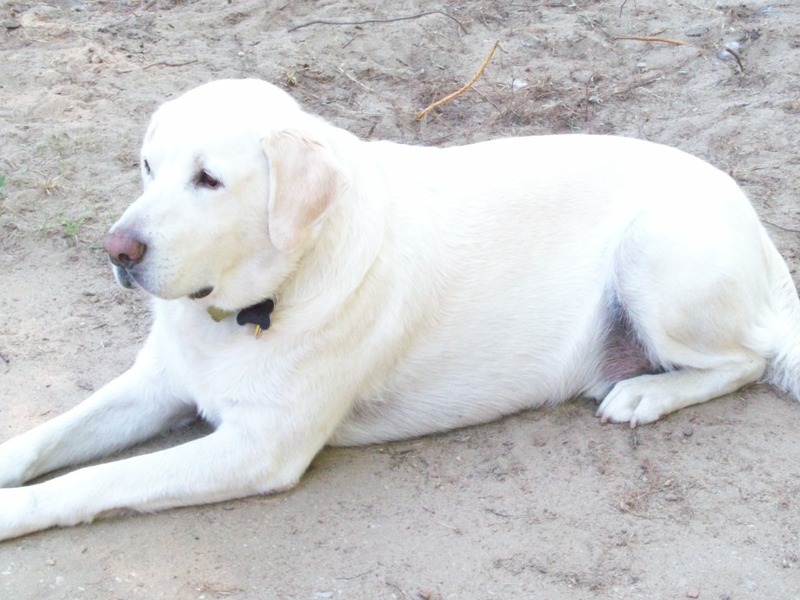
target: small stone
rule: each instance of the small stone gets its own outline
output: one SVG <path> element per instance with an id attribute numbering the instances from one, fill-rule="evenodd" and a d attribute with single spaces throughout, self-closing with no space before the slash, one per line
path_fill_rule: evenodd
<path id="1" fill-rule="evenodd" d="M 729 61 L 735 60 L 739 52 L 740 48 L 740 44 L 735 41 L 729 41 L 724 44 L 722 50 L 718 54 L 718 58 L 722 60 Z"/>
<path id="2" fill-rule="evenodd" d="M 13 19 L 7 19 L 3 21 L 3 26 L 8 30 L 12 30 L 17 29 L 21 27 L 21 23 L 20 22 Z"/>
<path id="3" fill-rule="evenodd" d="M 512 88 L 515 92 L 516 91 L 526 88 L 528 86 L 528 82 L 526 80 L 522 79 L 518 79 L 514 78 L 512 82 Z"/>
<path id="4" fill-rule="evenodd" d="M 690 589 L 692 590 L 687 591 L 686 596 L 688 598 L 692 598 L 694 599 L 699 598 L 700 594 L 698 590 L 694 589 Z"/>

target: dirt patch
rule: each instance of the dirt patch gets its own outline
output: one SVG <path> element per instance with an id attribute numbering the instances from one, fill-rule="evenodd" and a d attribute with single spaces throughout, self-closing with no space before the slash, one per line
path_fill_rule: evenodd
<path id="1" fill-rule="evenodd" d="M 666 143 L 699 155 L 733 175 L 745 187 L 794 273 L 797 263 L 800 112 L 800 16 L 794 3 L 691 0 L 400 2 L 248 0 L 0 2 L 0 277 L 0 439 L 6 439 L 70 407 L 129 365 L 149 325 L 145 298 L 116 288 L 99 245 L 103 233 L 138 192 L 137 152 L 148 116 L 159 103 L 211 78 L 249 76 L 269 80 L 289 90 L 309 109 L 364 137 L 447 146 L 509 135 L 577 132 L 621 134 Z M 636 430 L 599 425 L 586 401 L 522 415 L 485 426 L 388 446 L 323 451 L 298 488 L 282 495 L 101 522 L 92 526 L 46 532 L 0 545 L 0 596 L 7 598 L 396 598 L 400 599 L 501 598 L 800 598 L 800 405 L 764 387 L 755 387 Z M 501 47 L 472 89 L 417 122 L 412 116 L 429 103 L 457 89 L 473 75 L 496 40 Z M 682 41 L 623 40 L 626 35 Z"/>

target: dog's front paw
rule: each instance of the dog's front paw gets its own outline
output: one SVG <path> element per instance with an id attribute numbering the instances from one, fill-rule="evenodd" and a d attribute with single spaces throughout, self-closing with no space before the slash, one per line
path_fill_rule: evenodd
<path id="1" fill-rule="evenodd" d="M 607 395 L 598 408 L 596 415 L 604 422 L 622 423 L 629 422 L 631 427 L 656 421 L 666 412 L 665 408 L 669 403 L 669 398 L 665 397 L 657 382 L 652 380 L 654 376 L 645 375 L 618 382 Z"/>
<path id="2" fill-rule="evenodd" d="M 36 516 L 36 509 L 34 496 L 28 488 L 11 488 L 7 489 L 0 489 L 0 541 L 17 537 L 41 528 L 35 524 Z"/>

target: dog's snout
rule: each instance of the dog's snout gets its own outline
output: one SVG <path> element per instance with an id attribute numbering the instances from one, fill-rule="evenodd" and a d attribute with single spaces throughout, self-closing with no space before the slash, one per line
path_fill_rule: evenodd
<path id="1" fill-rule="evenodd" d="M 111 262 L 115 265 L 126 269 L 134 266 L 141 261 L 146 251 L 147 247 L 145 243 L 139 239 L 135 232 L 125 229 L 120 229 L 108 233 L 104 239 L 103 246 L 106 251 L 109 255 Z"/>

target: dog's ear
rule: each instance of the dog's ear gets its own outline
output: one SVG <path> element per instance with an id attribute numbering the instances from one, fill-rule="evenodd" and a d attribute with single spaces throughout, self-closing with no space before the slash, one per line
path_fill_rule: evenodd
<path id="1" fill-rule="evenodd" d="M 277 133 L 261 140 L 261 146 L 267 157 L 270 165 L 270 195 L 268 207 L 269 236 L 274 246 L 280 251 L 288 252 L 296 248 L 308 232 L 344 190 L 347 184 L 347 179 L 330 150 L 326 146 L 307 135 L 296 131 L 286 130 Z"/>

